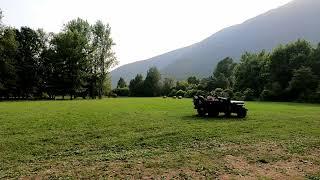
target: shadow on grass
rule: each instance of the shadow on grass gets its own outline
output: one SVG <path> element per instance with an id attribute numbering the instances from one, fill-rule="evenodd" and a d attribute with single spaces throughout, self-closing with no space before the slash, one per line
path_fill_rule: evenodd
<path id="1" fill-rule="evenodd" d="M 236 116 L 227 117 L 223 115 L 220 115 L 217 117 L 204 116 L 204 117 L 198 115 L 192 114 L 194 115 L 183 116 L 182 119 L 185 120 L 194 120 L 211 121 L 243 121 L 247 119 L 245 118 L 239 118 Z"/>

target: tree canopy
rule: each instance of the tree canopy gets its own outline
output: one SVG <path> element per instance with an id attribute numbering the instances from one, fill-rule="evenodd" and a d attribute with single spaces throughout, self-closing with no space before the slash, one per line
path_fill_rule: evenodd
<path id="1" fill-rule="evenodd" d="M 28 27 L 23 27 L 16 29 L 3 25 L 1 21 L 2 16 L 2 12 L 0 11 L 0 89 L 0 98 L 54 98 L 57 96 L 64 96 L 69 95 L 71 98 L 79 96 L 84 97 L 89 96 L 93 98 L 97 97 L 101 97 L 107 93 L 106 90 L 108 79 L 108 70 L 117 63 L 112 47 L 114 43 L 111 37 L 111 30 L 110 26 L 99 21 L 92 25 L 85 20 L 79 18 L 72 20 L 66 24 L 61 32 L 57 33 L 47 33 L 40 29 L 34 30 Z"/>

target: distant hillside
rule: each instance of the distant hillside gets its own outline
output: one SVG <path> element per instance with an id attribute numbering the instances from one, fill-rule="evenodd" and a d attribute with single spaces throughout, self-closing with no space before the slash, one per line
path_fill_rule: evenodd
<path id="1" fill-rule="evenodd" d="M 183 79 L 189 76 L 194 75 L 200 77 L 209 76 L 213 70 L 218 61 L 228 56 L 238 59 L 244 51 L 255 52 L 265 49 L 270 50 L 279 45 L 300 39 L 305 39 L 314 43 L 320 42 L 320 22 L 318 18 L 320 17 L 320 1 L 316 0 L 295 0 L 279 8 L 273 10 L 246 21 L 241 24 L 226 28 L 216 33 L 204 40 L 200 42 L 184 48 L 178 49 L 144 61 L 140 61 L 122 66 L 116 69 L 111 72 L 113 85 L 115 85 L 118 79 L 122 77 L 128 81 L 133 78 L 138 73 L 145 74 L 148 68 L 154 66 L 159 68 L 163 75 L 171 76 L 179 79 Z"/>

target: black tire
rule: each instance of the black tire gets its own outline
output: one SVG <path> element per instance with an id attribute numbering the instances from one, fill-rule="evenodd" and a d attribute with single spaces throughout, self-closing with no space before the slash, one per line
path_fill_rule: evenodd
<path id="1" fill-rule="evenodd" d="M 203 107 L 199 107 L 197 110 L 199 116 L 201 117 L 205 116 L 206 112 L 204 108 Z"/>
<path id="2" fill-rule="evenodd" d="M 237 115 L 238 118 L 245 118 L 247 114 L 247 110 L 242 108 L 238 110 Z"/>
<path id="3" fill-rule="evenodd" d="M 218 117 L 219 116 L 219 112 L 213 111 L 214 112 L 210 112 L 207 114 L 211 117 Z"/>

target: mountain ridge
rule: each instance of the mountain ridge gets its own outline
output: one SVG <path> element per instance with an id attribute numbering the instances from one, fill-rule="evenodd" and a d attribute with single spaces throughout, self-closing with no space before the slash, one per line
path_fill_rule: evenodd
<path id="1" fill-rule="evenodd" d="M 253 18 L 248 19 L 242 23 L 225 28 L 217 32 L 205 39 L 194 44 L 165 53 L 145 60 L 132 63 L 119 67 L 111 72 L 113 87 L 119 78 L 123 77 L 127 82 L 139 73 L 145 75 L 148 68 L 155 66 L 160 69 L 162 75 L 173 77 L 179 80 L 187 78 L 189 76 L 194 75 L 200 78 L 208 76 L 211 74 L 216 64 L 222 59 L 228 56 L 238 60 L 245 51 L 254 52 L 265 50 L 269 51 L 281 44 L 285 44 L 300 39 L 306 39 L 312 43 L 316 43 L 320 41 L 320 23 L 317 19 L 320 15 L 320 1 L 308 0 L 294 0 L 285 5 L 268 11 Z"/>

